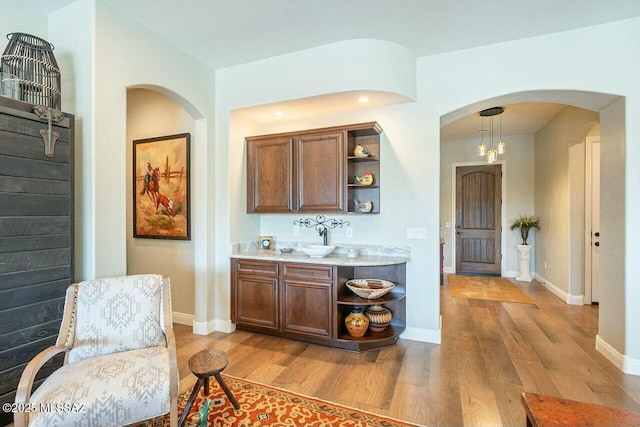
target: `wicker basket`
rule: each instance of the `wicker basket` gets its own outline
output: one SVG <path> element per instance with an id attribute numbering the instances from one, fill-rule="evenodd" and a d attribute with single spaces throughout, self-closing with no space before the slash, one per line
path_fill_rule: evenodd
<path id="1" fill-rule="evenodd" d="M 352 279 L 346 282 L 346 286 L 357 295 L 362 298 L 369 299 L 376 299 L 381 297 L 391 291 L 395 285 L 394 283 L 386 280 L 378 279 Z"/>
<path id="2" fill-rule="evenodd" d="M 7 35 L 9 41 L 1 58 L 1 65 L 3 76 L 11 75 L 14 80 L 13 84 L 19 87 L 19 99 L 32 104 L 45 106 L 61 110 L 60 71 L 53 52 L 53 45 L 38 37 L 23 33 L 11 33 Z"/>

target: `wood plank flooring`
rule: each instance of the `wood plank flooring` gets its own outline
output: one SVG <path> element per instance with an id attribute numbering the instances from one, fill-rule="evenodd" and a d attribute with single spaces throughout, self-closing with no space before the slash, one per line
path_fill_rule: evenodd
<path id="1" fill-rule="evenodd" d="M 538 284 L 514 283 L 535 300 L 536 305 L 479 300 L 450 297 L 447 281 L 441 288 L 442 344 L 438 345 L 400 339 L 397 345 L 359 354 L 242 331 L 230 334 L 216 333 L 206 336 L 193 335 L 189 326 L 175 325 L 182 391 L 188 389 L 196 382 L 188 367 L 188 358 L 205 347 L 224 350 L 230 357 L 225 373 L 346 405 L 428 426 L 526 426 L 525 413 L 519 400 L 523 390 L 640 412 L 640 378 L 623 374 L 595 350 L 598 306 L 569 306 Z"/>

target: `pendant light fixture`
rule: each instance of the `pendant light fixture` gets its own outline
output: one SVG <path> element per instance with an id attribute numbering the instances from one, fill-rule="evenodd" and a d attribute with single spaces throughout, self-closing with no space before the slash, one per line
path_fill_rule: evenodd
<path id="1" fill-rule="evenodd" d="M 505 154 L 505 144 L 502 139 L 502 121 L 500 116 L 499 131 L 499 140 L 495 147 L 493 142 L 494 138 L 494 116 L 500 115 L 505 111 L 503 107 L 493 107 L 488 109 L 482 110 L 479 114 L 481 118 L 481 129 L 478 131 L 481 132 L 481 141 L 477 148 L 477 152 L 479 156 L 487 157 L 487 163 L 494 163 L 498 158 L 498 154 Z M 484 117 L 489 117 L 489 128 L 484 128 Z M 485 144 L 484 134 L 489 131 L 489 145 Z"/>

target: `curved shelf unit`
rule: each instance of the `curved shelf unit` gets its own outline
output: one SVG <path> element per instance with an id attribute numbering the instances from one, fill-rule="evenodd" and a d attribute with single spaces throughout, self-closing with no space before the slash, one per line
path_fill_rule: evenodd
<path id="1" fill-rule="evenodd" d="M 336 322 L 336 343 L 339 347 L 354 351 L 365 351 L 395 344 L 399 336 L 406 329 L 406 262 L 391 265 L 381 266 L 338 267 L 336 298 L 337 317 Z M 376 304 L 382 304 L 391 311 L 393 317 L 389 326 L 382 331 L 373 331 L 369 329 L 363 337 L 353 337 L 348 333 L 344 320 L 354 306 L 370 306 Z M 356 295 L 346 286 L 346 281 L 355 278 L 381 279 L 393 282 L 395 286 L 391 292 L 379 298 L 373 299 L 362 298 Z"/>
<path id="2" fill-rule="evenodd" d="M 402 300 L 406 297 L 406 293 L 393 292 L 389 292 L 389 293 L 379 298 L 373 299 L 368 299 L 362 298 L 354 294 L 350 295 L 346 295 L 340 298 L 337 302 L 338 305 L 361 306 L 366 306 L 380 304 L 385 304 L 394 301 Z"/>

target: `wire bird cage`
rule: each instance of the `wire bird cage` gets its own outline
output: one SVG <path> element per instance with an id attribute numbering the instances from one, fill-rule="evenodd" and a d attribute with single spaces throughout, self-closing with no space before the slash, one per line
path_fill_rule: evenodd
<path id="1" fill-rule="evenodd" d="M 7 35 L 9 41 L 1 58 L 2 81 L 3 87 L 10 86 L 15 88 L 20 100 L 33 104 L 61 110 L 60 71 L 53 52 L 54 46 L 48 42 L 38 37 L 23 33 L 11 33 Z"/>

